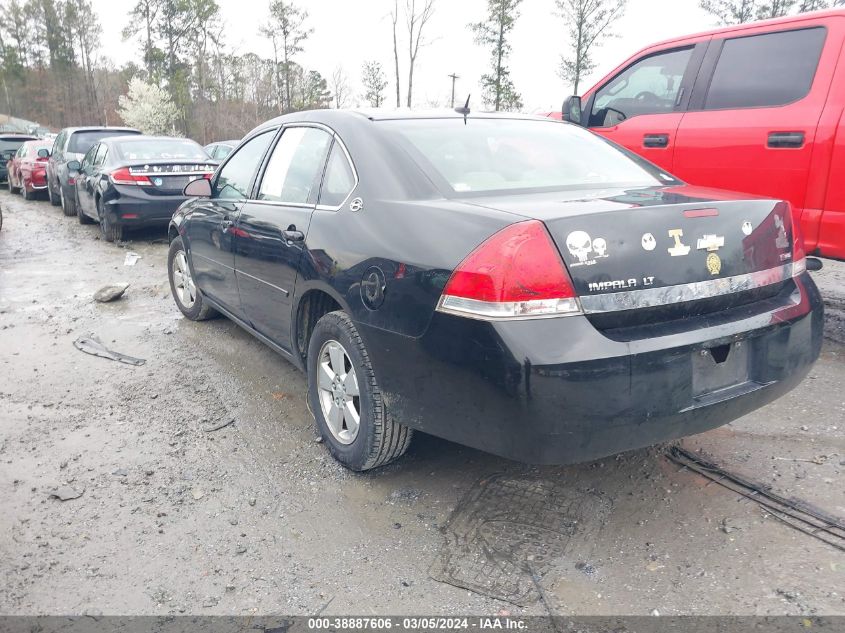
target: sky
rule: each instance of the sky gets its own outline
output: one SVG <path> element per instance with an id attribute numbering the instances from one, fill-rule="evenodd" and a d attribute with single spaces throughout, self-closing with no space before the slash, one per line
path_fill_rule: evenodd
<path id="1" fill-rule="evenodd" d="M 339 65 L 343 68 L 355 95 L 361 94 L 360 76 L 363 62 L 373 60 L 381 62 L 390 84 L 387 89 L 387 105 L 394 104 L 393 57 L 390 13 L 394 0 L 298 0 L 296 4 L 310 13 L 307 23 L 314 29 L 297 61 L 306 68 L 318 70 L 328 80 Z M 435 0 L 435 12 L 423 35 L 428 44 L 420 50 L 415 66 L 414 105 L 418 107 L 437 107 L 450 105 L 451 80 L 449 74 L 459 75 L 456 85 L 456 103 L 472 93 L 471 103 L 481 104 L 480 77 L 489 67 L 489 52 L 475 43 L 468 24 L 482 20 L 486 14 L 487 0 Z M 558 110 L 564 98 L 572 93 L 572 87 L 564 84 L 557 75 L 560 56 L 566 49 L 566 24 L 556 13 L 555 0 L 523 0 L 511 40 L 512 52 L 509 65 L 513 82 L 522 96 L 525 112 Z M 628 0 L 626 12 L 614 26 L 615 37 L 605 39 L 594 55 L 598 69 L 582 83 L 581 93 L 638 50 L 655 42 L 716 27 L 716 20 L 699 8 L 697 0 Z M 267 15 L 269 0 L 218 0 L 226 27 L 225 36 L 228 46 L 239 53 L 253 52 L 266 57 L 272 57 L 271 43 L 257 33 Z M 123 41 L 120 35 L 134 0 L 92 0 L 103 26 L 102 51 L 118 65 L 129 61 L 142 62 L 139 41 Z M 407 36 L 400 31 L 400 65 L 403 105 L 405 101 L 407 75 Z M 349 105 L 357 105 L 358 96 Z"/>

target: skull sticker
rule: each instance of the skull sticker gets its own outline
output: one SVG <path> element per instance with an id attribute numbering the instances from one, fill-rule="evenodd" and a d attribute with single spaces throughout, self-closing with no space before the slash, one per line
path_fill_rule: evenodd
<path id="1" fill-rule="evenodd" d="M 595 258 L 603 258 L 607 257 L 607 241 L 603 238 L 597 238 L 592 241 L 592 248 L 595 253 Z"/>
<path id="2" fill-rule="evenodd" d="M 582 265 L 588 262 L 590 252 L 592 251 L 593 243 L 590 235 L 583 231 L 574 231 L 569 234 L 566 240 L 567 247 L 571 254 L 579 260 L 574 265 Z"/>
<path id="3" fill-rule="evenodd" d="M 647 251 L 652 251 L 656 249 L 657 243 L 655 238 L 652 233 L 645 233 L 642 237 L 641 244 L 643 249 Z"/>

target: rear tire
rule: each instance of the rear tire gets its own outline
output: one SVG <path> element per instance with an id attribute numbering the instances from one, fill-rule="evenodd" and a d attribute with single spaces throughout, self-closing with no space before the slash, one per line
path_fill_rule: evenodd
<path id="1" fill-rule="evenodd" d="M 167 261 L 168 267 L 168 275 L 172 295 L 177 306 L 184 316 L 193 321 L 203 321 L 214 317 L 219 314 L 205 302 L 199 289 L 194 282 L 186 251 L 181 237 L 177 237 L 170 244 Z"/>
<path id="2" fill-rule="evenodd" d="M 27 190 L 25 182 L 21 185 L 21 192 L 25 200 L 29 201 L 34 200 L 36 196 L 34 191 L 31 192 Z"/>
<path id="3" fill-rule="evenodd" d="M 74 200 L 69 199 L 64 193 L 64 188 L 60 186 L 60 201 L 63 212 L 65 216 L 71 217 L 76 215 L 76 211 L 75 204 Z"/>
<path id="4" fill-rule="evenodd" d="M 98 212 L 101 232 L 104 238 L 107 242 L 118 242 L 124 240 L 124 227 L 121 225 L 112 223 L 109 219 L 107 214 L 102 207 L 102 203 L 99 199 L 96 204 Z"/>
<path id="5" fill-rule="evenodd" d="M 406 452 L 412 438 L 413 430 L 396 422 L 387 412 L 364 344 L 353 322 L 345 312 L 335 311 L 325 315 L 318 321 L 310 338 L 307 358 L 309 403 L 319 431 L 334 458 L 347 468 L 354 471 L 365 471 L 385 465 L 398 458 Z M 356 414 L 358 418 L 357 429 L 354 420 Z M 334 418 L 331 425 L 326 416 Z"/>
<path id="6" fill-rule="evenodd" d="M 10 194 L 13 194 L 17 192 L 17 188 L 13 186 L 11 174 L 7 174 L 7 183 L 8 189 Z"/>

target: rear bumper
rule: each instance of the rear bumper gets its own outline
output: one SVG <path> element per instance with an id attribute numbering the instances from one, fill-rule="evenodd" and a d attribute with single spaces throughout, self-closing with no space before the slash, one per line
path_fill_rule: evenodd
<path id="1" fill-rule="evenodd" d="M 659 325 L 648 339 L 615 341 L 600 333 L 584 316 L 494 323 L 475 321 L 438 313 L 421 339 L 404 337 L 359 325 L 389 410 L 401 424 L 511 459 L 538 464 L 560 464 L 586 461 L 711 429 L 751 412 L 788 392 L 802 380 L 820 353 L 823 323 L 822 302 L 814 284 L 806 273 L 796 279 L 793 292 L 768 309 L 706 327 L 663 335 Z M 747 377 L 723 389 L 702 392 L 695 368 L 703 350 L 739 342 L 746 348 Z"/>
<path id="2" fill-rule="evenodd" d="M 183 196 L 153 196 L 140 191 L 137 187 L 125 186 L 114 186 L 119 195 L 108 200 L 104 205 L 104 210 L 109 216 L 109 220 L 116 225 L 124 225 L 128 227 L 157 226 L 166 226 L 169 222 L 177 208 L 187 199 Z"/>

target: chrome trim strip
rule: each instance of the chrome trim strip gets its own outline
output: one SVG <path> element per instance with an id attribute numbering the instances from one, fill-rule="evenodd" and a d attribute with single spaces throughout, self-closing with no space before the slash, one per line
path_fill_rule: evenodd
<path id="1" fill-rule="evenodd" d="M 658 288 L 651 288 L 596 295 L 580 295 L 581 304 L 585 314 L 592 314 L 655 307 L 731 294 L 759 288 L 781 282 L 793 277 L 793 263 L 788 263 L 781 266 L 761 271 L 728 277 Z"/>
<path id="2" fill-rule="evenodd" d="M 204 260 L 210 263 L 221 267 L 231 271 L 236 270 L 232 267 L 224 264 L 214 259 L 205 256 L 200 254 L 195 253 L 189 249 L 190 251 L 191 258 L 199 258 Z"/>
<path id="3" fill-rule="evenodd" d="M 286 297 L 290 295 L 289 291 L 282 288 L 238 269 L 235 269 L 236 275 L 243 275 L 249 278 L 269 286 L 283 293 Z"/>

